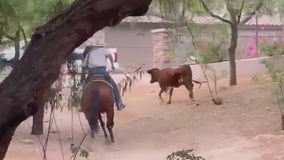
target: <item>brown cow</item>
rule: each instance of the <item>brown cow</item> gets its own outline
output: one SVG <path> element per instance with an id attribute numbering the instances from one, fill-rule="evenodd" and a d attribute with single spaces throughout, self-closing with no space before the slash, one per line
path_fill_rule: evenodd
<path id="1" fill-rule="evenodd" d="M 168 104 L 172 103 L 171 102 L 171 99 L 174 87 L 176 88 L 182 85 L 184 85 L 189 92 L 189 96 L 191 101 L 194 101 L 193 90 L 194 85 L 193 84 L 192 82 L 194 82 L 200 85 L 201 85 L 201 83 L 192 79 L 192 71 L 189 65 L 183 65 L 177 68 L 166 68 L 162 69 L 154 68 L 146 71 L 151 75 L 151 78 L 150 83 L 153 83 L 158 82 L 161 88 L 159 94 L 160 99 L 162 99 L 162 93 L 170 89 L 170 94 Z"/>

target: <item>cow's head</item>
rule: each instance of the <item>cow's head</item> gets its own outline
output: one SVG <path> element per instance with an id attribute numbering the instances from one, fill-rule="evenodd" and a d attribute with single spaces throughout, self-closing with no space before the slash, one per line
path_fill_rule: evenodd
<path id="1" fill-rule="evenodd" d="M 147 74 L 148 72 L 151 76 L 150 84 L 151 83 L 159 82 L 158 81 L 160 73 L 160 70 L 157 68 L 152 68 L 154 69 L 147 70 Z"/>

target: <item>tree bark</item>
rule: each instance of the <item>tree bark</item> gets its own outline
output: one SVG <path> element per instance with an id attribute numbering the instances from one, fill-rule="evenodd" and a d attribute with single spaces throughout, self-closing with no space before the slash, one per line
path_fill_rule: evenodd
<path id="1" fill-rule="evenodd" d="M 45 105 L 49 95 L 50 89 L 47 91 L 46 91 L 41 102 L 38 102 L 40 103 L 36 106 L 38 106 L 38 110 L 37 111 L 33 116 L 33 123 L 32 128 L 31 135 L 42 135 L 43 133 L 43 127 L 44 111 L 44 105 Z"/>
<path id="2" fill-rule="evenodd" d="M 19 124 L 30 116 L 36 113 L 41 106 L 37 105 L 43 100 L 43 95 L 45 92 L 57 78 L 60 70 L 61 64 L 65 61 L 67 57 L 74 49 L 85 41 L 97 31 L 107 26 L 113 26 L 119 23 L 124 18 L 128 16 L 139 16 L 146 13 L 152 0 L 76 0 L 68 9 L 41 27 L 37 28 L 23 56 L 18 63 L 16 63 L 14 68 L 10 75 L 4 80 L 0 86 L 0 159 L 4 158 L 13 135 Z"/>
<path id="3" fill-rule="evenodd" d="M 282 114 L 281 113 L 281 119 L 282 121 L 281 126 L 282 130 L 284 130 L 284 115 Z"/>
<path id="4" fill-rule="evenodd" d="M 44 111 L 44 104 L 40 105 L 39 104 L 38 110 L 33 116 L 33 121 L 31 135 L 42 135 L 43 133 L 43 127 Z"/>
<path id="5" fill-rule="evenodd" d="M 15 64 L 18 60 L 19 62 L 20 56 L 20 27 L 19 27 L 15 34 L 14 42 L 15 46 L 15 54 L 13 60 L 13 64 Z"/>
<path id="6" fill-rule="evenodd" d="M 238 85 L 237 84 L 236 67 L 236 54 L 235 56 L 237 46 L 238 38 L 238 24 L 236 23 L 234 23 L 230 25 L 231 29 L 231 37 L 230 46 L 228 50 L 229 54 L 230 71 L 230 86 Z"/>

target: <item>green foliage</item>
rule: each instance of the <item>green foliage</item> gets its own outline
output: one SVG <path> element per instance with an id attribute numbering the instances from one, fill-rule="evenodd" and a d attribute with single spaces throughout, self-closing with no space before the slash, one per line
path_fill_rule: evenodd
<path id="1" fill-rule="evenodd" d="M 276 10 L 276 8 L 283 8 L 283 0 L 272 0 L 276 2 L 272 4 L 270 0 L 249 0 L 251 1 L 243 0 L 213 0 L 215 1 L 209 0 L 203 0 L 204 4 L 205 4 L 211 12 L 218 14 L 222 18 L 228 19 L 232 20 L 228 9 L 232 9 L 235 16 L 241 15 L 249 15 L 249 13 L 253 13 L 257 7 L 257 11 L 261 13 L 272 13 L 280 10 Z M 189 17 L 196 15 L 210 15 L 203 6 L 201 2 L 202 0 L 154 0 L 154 3 L 156 3 L 156 7 L 158 5 L 162 14 L 169 18 L 179 20 L 186 17 L 183 21 L 187 21 Z M 260 3 L 262 3 L 261 7 L 258 7 Z"/>
<path id="2" fill-rule="evenodd" d="M 180 20 L 182 20 L 186 15 L 194 13 L 194 14 L 198 13 L 200 14 L 204 13 L 204 10 L 201 5 L 199 0 L 154 0 L 154 3 L 159 6 L 160 11 L 167 17 L 171 19 Z"/>
<path id="3" fill-rule="evenodd" d="M 273 56 L 284 55 L 284 47 L 276 43 L 273 44 L 267 43 L 263 44 L 260 45 L 260 50 L 262 53 L 263 54 L 267 56 Z"/>
<path id="4" fill-rule="evenodd" d="M 268 47 L 265 49 L 269 50 L 267 52 L 271 57 L 267 59 L 266 58 L 263 62 L 268 70 L 269 73 L 274 83 L 275 87 L 275 91 L 278 104 L 278 106 L 282 115 L 282 127 L 284 130 L 284 121 L 283 117 L 284 113 L 284 68 L 284 58 L 280 53 L 279 48 L 272 47 Z"/>
<path id="5" fill-rule="evenodd" d="M 200 156 L 197 156 L 192 153 L 194 151 L 192 150 L 183 150 L 175 152 L 174 152 L 171 154 L 167 156 L 167 160 L 206 160 Z"/>
<path id="6" fill-rule="evenodd" d="M 68 70 L 70 77 L 71 75 L 69 82 L 70 82 L 69 84 L 71 92 L 69 93 L 71 94 L 68 99 L 68 106 L 70 110 L 70 107 L 77 107 L 77 109 L 81 106 L 82 90 L 84 83 L 82 79 L 82 75 L 80 75 L 84 73 L 80 73 L 77 66 L 76 67 L 75 61 L 70 61 L 70 59 L 67 63 Z"/>
<path id="7" fill-rule="evenodd" d="M 48 101 L 50 105 L 53 109 L 61 109 L 62 111 L 63 106 L 61 105 L 62 97 L 62 80 L 60 77 L 53 85 L 49 91 L 48 96 Z"/>
<path id="8" fill-rule="evenodd" d="M 199 34 L 195 35 L 195 38 L 197 38 L 196 45 L 195 49 L 197 50 L 199 62 L 203 64 L 213 63 L 216 62 L 220 62 L 225 60 L 226 50 L 225 48 L 224 50 L 224 46 L 228 37 L 228 33 L 226 28 L 222 26 L 215 26 L 209 29 L 209 28 L 200 29 L 200 32 L 206 32 L 204 31 L 205 29 L 208 36 L 208 37 L 204 39 L 205 38 L 199 37 L 200 38 L 196 37 Z"/>
<path id="9" fill-rule="evenodd" d="M 75 154 L 79 153 L 79 156 L 83 158 L 88 159 L 90 154 L 89 155 L 89 151 L 87 151 L 87 150 L 82 148 L 79 146 L 74 146 L 74 144 L 72 144 L 70 149 L 73 154 Z"/>
<path id="10" fill-rule="evenodd" d="M 261 81 L 262 77 L 258 75 L 254 75 L 253 77 L 252 75 L 251 81 L 255 83 L 259 83 Z"/>
<path id="11" fill-rule="evenodd" d="M 199 57 L 200 55 L 199 61 L 200 59 L 200 63 L 205 64 L 216 62 L 220 62 L 224 60 L 224 53 L 221 47 L 222 47 L 222 42 L 209 42 L 208 47 L 208 52 L 200 52 Z"/>
<path id="12" fill-rule="evenodd" d="M 264 63 L 270 74 L 272 79 L 276 82 L 278 83 L 282 83 L 283 79 L 284 71 L 283 69 L 284 65 L 284 57 L 278 55 L 274 55 L 274 56 L 268 59 L 264 60 Z"/>
<path id="13" fill-rule="evenodd" d="M 17 30 L 19 25 L 22 27 L 29 37 L 32 34 L 35 28 L 44 23 L 61 12 L 69 5 L 74 1 L 72 0 L 0 0 L 0 39 L 3 39 L 3 33 L 10 35 L 14 35 Z"/>

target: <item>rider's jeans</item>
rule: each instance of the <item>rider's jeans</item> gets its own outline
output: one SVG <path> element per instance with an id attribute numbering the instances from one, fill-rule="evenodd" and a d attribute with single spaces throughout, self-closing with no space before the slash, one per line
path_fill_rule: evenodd
<path id="1" fill-rule="evenodd" d="M 116 105 L 117 107 L 121 105 L 122 104 L 122 100 L 118 89 L 117 85 L 108 72 L 107 72 L 105 67 L 95 67 L 97 68 L 93 68 L 89 69 L 89 75 L 88 73 L 87 83 L 89 78 L 89 77 L 96 74 L 103 75 L 103 76 L 113 87 L 114 101 L 115 99 Z"/>

